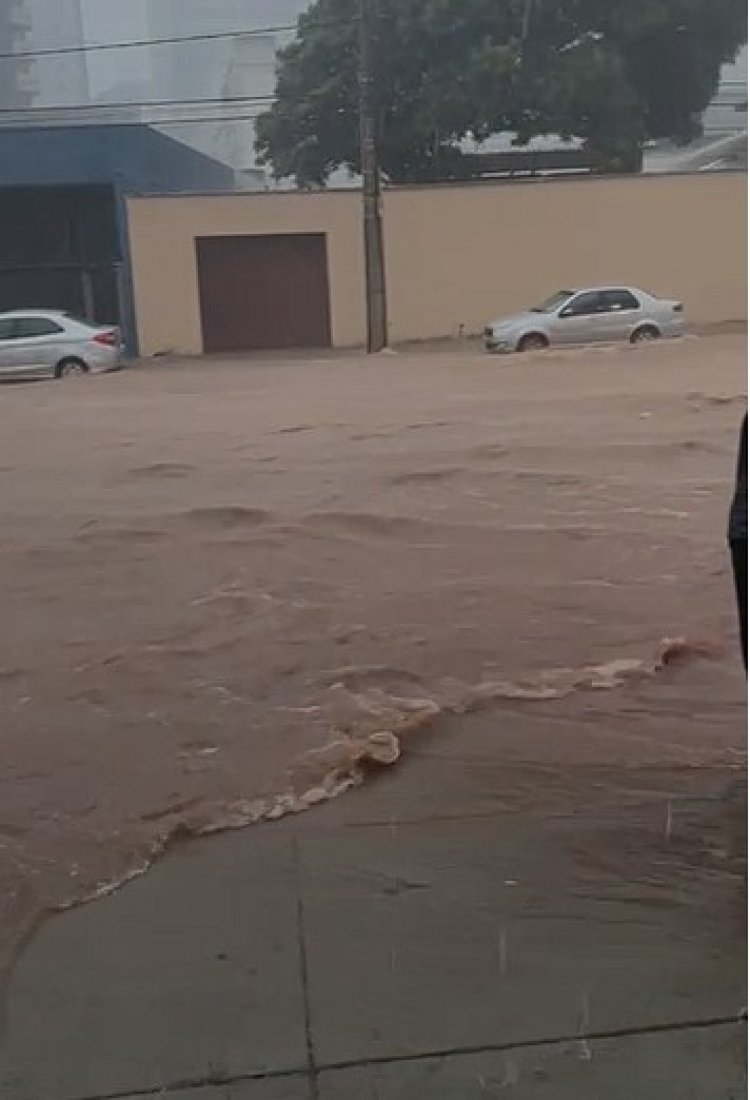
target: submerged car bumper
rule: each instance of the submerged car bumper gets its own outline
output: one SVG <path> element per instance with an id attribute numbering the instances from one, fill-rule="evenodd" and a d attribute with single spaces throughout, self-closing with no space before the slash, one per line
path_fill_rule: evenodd
<path id="1" fill-rule="evenodd" d="M 684 317 L 680 316 L 661 324 L 660 329 L 663 337 L 668 338 L 675 338 L 684 336 L 686 332 L 686 325 Z"/>
<path id="2" fill-rule="evenodd" d="M 91 374 L 101 374 L 117 370 L 122 366 L 123 356 L 123 349 L 119 347 L 98 347 L 94 350 L 89 352 L 86 357 L 87 366 Z"/>
<path id="3" fill-rule="evenodd" d="M 487 351 L 493 353 L 509 353 L 515 350 L 515 343 L 511 337 L 505 334 L 497 333 L 488 327 L 484 333 L 484 344 Z"/>

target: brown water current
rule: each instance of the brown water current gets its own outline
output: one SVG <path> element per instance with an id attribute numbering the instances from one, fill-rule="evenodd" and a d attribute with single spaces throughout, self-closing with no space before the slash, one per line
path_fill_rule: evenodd
<path id="1" fill-rule="evenodd" d="M 553 354 L 506 362 L 468 353 L 257 363 L 233 361 L 141 369 L 78 383 L 5 386 L 0 394 L 0 562 L 0 959 L 5 960 L 42 914 L 104 894 L 143 871 L 177 838 L 239 827 L 308 810 L 364 782 L 372 769 L 396 766 L 439 721 L 460 741 L 463 716 L 482 707 L 507 724 L 518 706 L 549 708 L 564 700 L 566 716 L 591 722 L 592 707 L 631 728 L 638 709 L 664 724 L 660 758 L 672 764 L 742 764 L 737 742 L 744 702 L 723 533 L 743 396 L 744 341 L 727 337 L 631 352 Z M 697 729 L 689 749 L 670 736 L 677 723 Z"/>

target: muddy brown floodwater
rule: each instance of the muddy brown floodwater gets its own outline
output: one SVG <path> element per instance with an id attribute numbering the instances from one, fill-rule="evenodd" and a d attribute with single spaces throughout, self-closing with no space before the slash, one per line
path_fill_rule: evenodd
<path id="1" fill-rule="evenodd" d="M 647 703 L 651 723 L 664 719 L 664 751 L 672 764 L 741 764 L 744 681 L 738 663 L 724 531 L 744 395 L 745 340 L 719 337 L 637 350 L 575 352 L 498 360 L 467 352 L 260 362 L 225 361 L 155 366 L 82 382 L 5 385 L 0 393 L 1 594 L 3 617 L 0 656 L 0 953 L 6 959 L 40 914 L 101 894 L 144 870 L 175 836 L 235 826 L 307 808 L 360 782 L 371 758 L 389 765 L 408 749 L 408 733 L 446 715 L 460 738 L 462 713 L 481 707 L 552 705 L 563 696 L 568 717 L 596 703 L 616 724 L 636 680 L 654 681 Z M 662 639 L 683 637 L 706 646 L 690 660 L 659 664 Z M 693 738 L 670 739 L 674 722 L 694 727 Z"/>

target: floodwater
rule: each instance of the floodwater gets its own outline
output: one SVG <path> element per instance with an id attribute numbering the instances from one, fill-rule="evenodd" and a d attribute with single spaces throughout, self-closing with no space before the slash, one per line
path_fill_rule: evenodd
<path id="1" fill-rule="evenodd" d="M 743 766 L 743 697 L 724 533 L 744 398 L 745 341 L 737 336 L 636 349 L 597 350 L 491 360 L 475 350 L 314 360 L 226 361 L 152 366 L 92 380 L 5 386 L 0 394 L 1 599 L 4 611 L 0 648 L 0 957 L 5 959 L 43 913 L 101 895 L 142 871 L 175 839 L 307 810 L 365 780 L 369 767 L 396 765 L 417 729 L 427 735 L 438 715 L 461 737 L 462 716 L 478 708 L 554 707 L 563 698 L 568 719 L 595 706 L 610 724 L 637 722 L 638 707 L 665 736 L 660 751 L 671 766 Z"/>

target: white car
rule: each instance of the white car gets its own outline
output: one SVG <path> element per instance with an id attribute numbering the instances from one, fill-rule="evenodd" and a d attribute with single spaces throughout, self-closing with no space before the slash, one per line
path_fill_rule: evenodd
<path id="1" fill-rule="evenodd" d="M 665 337 L 676 337 L 684 334 L 685 326 L 683 304 L 675 300 L 657 298 L 647 292 L 631 287 L 605 286 L 575 290 L 562 290 L 537 307 L 493 322 L 486 327 L 484 334 L 486 350 L 493 352 L 520 352 L 538 350 L 554 345 L 584 344 L 627 341 L 635 344 Z"/>
<path id="2" fill-rule="evenodd" d="M 48 310 L 20 310 L 0 314 L 0 379 L 22 377 L 49 376 L 61 379 L 78 375 L 101 373 L 116 369 L 121 365 L 123 349 L 120 329 L 114 326 L 98 326 L 74 317 L 66 312 Z"/>

